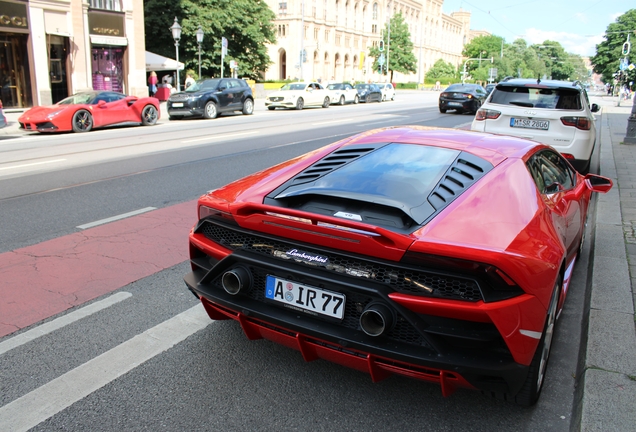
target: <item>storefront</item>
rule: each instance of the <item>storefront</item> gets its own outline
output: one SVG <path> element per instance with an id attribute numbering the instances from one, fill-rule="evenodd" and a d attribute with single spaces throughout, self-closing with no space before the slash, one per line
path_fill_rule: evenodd
<path id="1" fill-rule="evenodd" d="M 128 42 L 124 32 L 125 13 L 88 10 L 89 29 L 91 44 L 91 64 L 92 84 L 93 90 L 105 90 L 126 93 L 127 61 L 126 51 Z"/>
<path id="2" fill-rule="evenodd" d="M 0 98 L 5 108 L 20 107 L 27 107 L 32 105 L 31 77 L 28 51 L 29 33 L 29 26 L 27 4 L 4 1 L 0 1 Z"/>

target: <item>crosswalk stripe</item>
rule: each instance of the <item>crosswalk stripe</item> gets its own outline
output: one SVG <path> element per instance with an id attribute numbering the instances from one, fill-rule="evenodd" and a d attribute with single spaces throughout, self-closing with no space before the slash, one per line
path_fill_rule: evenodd
<path id="1" fill-rule="evenodd" d="M 18 432 L 27 431 L 49 418 L 142 364 L 201 330 L 212 322 L 207 315 L 202 305 L 198 305 L 138 335 L 25 395 L 0 408 L 0 424 L 3 430 Z"/>

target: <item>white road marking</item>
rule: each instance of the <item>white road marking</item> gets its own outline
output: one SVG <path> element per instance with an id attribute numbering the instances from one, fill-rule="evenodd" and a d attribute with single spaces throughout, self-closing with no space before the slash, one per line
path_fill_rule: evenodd
<path id="1" fill-rule="evenodd" d="M 11 338 L 0 343 L 0 355 L 22 345 L 61 328 L 122 301 L 132 296 L 132 294 L 127 292 L 119 292 L 99 301 L 93 303 L 44 324 L 38 326 L 25 332 Z"/>
<path id="2" fill-rule="evenodd" d="M 231 134 L 219 135 L 207 136 L 207 137 L 181 141 L 181 143 L 188 143 L 206 140 L 215 140 L 219 139 L 230 138 L 247 135 L 258 133 L 260 132 L 258 131 L 247 131 L 249 132 L 235 133 Z"/>
<path id="3" fill-rule="evenodd" d="M 85 224 L 77 226 L 76 228 L 81 229 L 85 229 L 115 221 L 148 212 L 157 209 L 154 207 L 147 207 L 145 208 L 126 213 L 107 218 Z"/>
<path id="4" fill-rule="evenodd" d="M 342 119 L 331 121 L 322 122 L 312 123 L 312 125 L 322 125 L 338 123 L 347 122 L 353 121 L 353 119 L 349 118 L 345 119 Z"/>
<path id="5" fill-rule="evenodd" d="M 37 162 L 26 164 L 16 165 L 5 167 L 1 167 L 0 170 L 6 170 L 22 168 L 27 167 L 36 166 L 46 164 L 61 162 L 67 160 L 65 159 L 54 159 L 56 160 L 51 160 L 47 161 Z"/>
<path id="6" fill-rule="evenodd" d="M 167 350 L 204 328 L 212 322 L 201 304 L 194 307 L 144 332 L 23 396 L 0 408 L 0 424 L 3 430 L 18 432 L 27 431 L 147 361 Z"/>

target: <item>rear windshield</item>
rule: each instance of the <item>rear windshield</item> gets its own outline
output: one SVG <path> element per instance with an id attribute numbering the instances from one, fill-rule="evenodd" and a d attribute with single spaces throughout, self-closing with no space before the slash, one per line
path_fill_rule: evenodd
<path id="1" fill-rule="evenodd" d="M 526 86 L 514 87 L 516 86 L 499 86 L 493 92 L 491 103 L 506 105 L 513 105 L 525 107 L 554 109 L 575 110 L 582 110 L 580 92 L 576 89 L 554 88 L 541 88 Z"/>
<path id="2" fill-rule="evenodd" d="M 445 89 L 446 92 L 465 92 L 465 91 L 469 92 L 475 89 L 477 87 L 473 85 L 458 84 L 454 84 Z"/>

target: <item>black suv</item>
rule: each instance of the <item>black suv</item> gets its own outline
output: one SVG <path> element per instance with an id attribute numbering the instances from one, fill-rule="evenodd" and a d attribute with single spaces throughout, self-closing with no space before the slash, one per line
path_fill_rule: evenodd
<path id="1" fill-rule="evenodd" d="M 254 108 L 254 101 L 252 91 L 248 84 L 243 79 L 227 78 L 213 78 L 198 81 L 189 87 L 185 91 L 172 94 L 167 102 L 167 107 L 170 120 L 186 117 L 201 117 L 212 119 L 224 112 L 240 111 L 246 115 L 252 115 Z"/>

